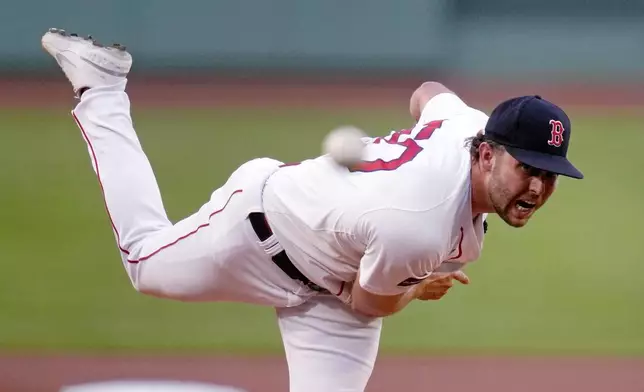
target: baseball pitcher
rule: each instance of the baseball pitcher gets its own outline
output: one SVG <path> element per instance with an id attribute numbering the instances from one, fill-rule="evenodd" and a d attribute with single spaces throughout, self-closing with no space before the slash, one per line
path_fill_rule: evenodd
<path id="1" fill-rule="evenodd" d="M 499 104 L 489 116 L 471 107 L 440 83 L 424 82 L 410 97 L 410 112 L 417 125 L 382 137 L 365 137 L 360 163 L 341 166 L 327 154 L 290 165 L 270 158 L 253 159 L 237 168 L 195 213 L 174 224 L 168 220 L 152 167 L 133 128 L 126 85 L 133 58 L 121 45 L 103 46 L 92 40 L 52 28 L 41 38 L 44 49 L 55 58 L 72 85 L 79 102 L 71 113 L 86 143 L 123 264 L 135 289 L 144 294 L 181 301 L 232 301 L 275 307 L 289 367 L 291 392 L 364 391 L 378 352 L 382 318 L 397 313 L 413 300 L 439 300 L 456 281 L 469 282 L 461 267 L 480 257 L 485 236 L 487 214 L 494 213 L 511 226 L 522 228 L 554 192 L 558 175 L 579 178 L 584 177 L 566 158 L 572 127 L 564 110 L 538 96 L 515 97 Z"/>

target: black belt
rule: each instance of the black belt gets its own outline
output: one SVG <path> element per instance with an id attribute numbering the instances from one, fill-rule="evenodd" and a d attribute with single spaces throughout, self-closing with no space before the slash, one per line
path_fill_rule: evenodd
<path id="1" fill-rule="evenodd" d="M 283 250 L 272 257 L 273 262 L 292 279 L 300 281 L 306 286 L 315 291 L 325 293 L 329 291 L 312 282 L 303 274 L 299 271 L 291 261 L 284 250 Z M 249 213 L 249 219 L 251 224 L 260 241 L 264 241 L 271 237 L 273 233 L 263 213 Z"/>

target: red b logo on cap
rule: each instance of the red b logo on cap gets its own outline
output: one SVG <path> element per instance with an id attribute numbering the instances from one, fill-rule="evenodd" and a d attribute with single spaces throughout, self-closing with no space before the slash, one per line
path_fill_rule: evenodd
<path id="1" fill-rule="evenodd" d="M 548 145 L 558 147 L 560 147 L 563 142 L 563 134 L 565 130 L 561 122 L 557 120 L 550 120 L 549 124 L 551 125 L 551 138 L 548 142 Z"/>

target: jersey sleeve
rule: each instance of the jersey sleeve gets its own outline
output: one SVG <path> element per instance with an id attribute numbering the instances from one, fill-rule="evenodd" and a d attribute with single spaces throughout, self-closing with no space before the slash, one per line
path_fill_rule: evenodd
<path id="1" fill-rule="evenodd" d="M 427 123 L 434 120 L 449 119 L 453 118 L 457 116 L 465 115 L 470 117 L 474 120 L 478 120 L 486 122 L 489 117 L 481 111 L 468 106 L 460 97 L 452 93 L 440 93 L 435 96 L 426 103 L 421 113 L 418 123 Z"/>
<path id="2" fill-rule="evenodd" d="M 461 98 L 452 93 L 442 93 L 437 95 L 428 101 L 422 111 L 418 124 L 425 124 L 435 120 L 454 120 L 458 122 L 459 126 L 449 132 L 458 133 L 458 138 L 464 138 L 473 136 L 479 131 L 484 129 L 488 119 L 487 115 L 481 111 L 468 106 Z"/>
<path id="3" fill-rule="evenodd" d="M 441 259 L 439 241 L 424 235 L 425 230 L 419 230 L 412 220 L 407 220 L 404 215 L 413 214 L 413 212 L 393 212 L 385 210 L 370 214 L 365 224 L 366 228 L 367 245 L 359 267 L 360 273 L 359 283 L 362 288 L 371 293 L 378 295 L 396 295 L 406 292 L 410 286 L 417 284 L 431 274 L 432 270 L 440 264 Z"/>

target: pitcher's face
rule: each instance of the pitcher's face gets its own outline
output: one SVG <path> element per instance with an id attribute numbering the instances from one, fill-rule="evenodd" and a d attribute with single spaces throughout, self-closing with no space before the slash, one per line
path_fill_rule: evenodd
<path id="1" fill-rule="evenodd" d="M 529 166 L 518 161 L 506 151 L 497 151 L 495 155 L 495 161 L 488 182 L 488 189 L 489 197 L 496 212 L 505 222 L 514 227 L 523 227 L 537 210 L 545 204 L 556 188 L 557 176 L 556 174 Z"/>

